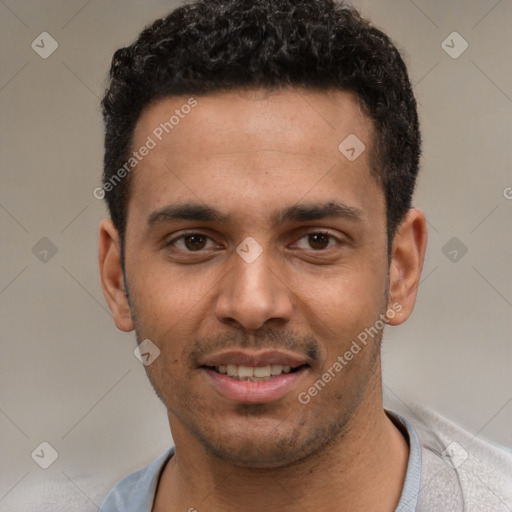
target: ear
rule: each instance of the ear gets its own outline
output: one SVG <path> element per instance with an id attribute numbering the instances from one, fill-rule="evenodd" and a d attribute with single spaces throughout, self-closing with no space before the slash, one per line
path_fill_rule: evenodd
<path id="1" fill-rule="evenodd" d="M 399 325 L 409 318 L 414 308 L 424 260 L 427 241 L 427 230 L 425 214 L 419 209 L 415 208 L 409 210 L 400 224 L 393 239 L 389 278 L 389 289 L 388 310 L 392 309 L 396 313 L 394 317 L 388 319 L 387 323 L 391 325 Z"/>
<path id="2" fill-rule="evenodd" d="M 99 262 L 101 282 L 104 295 L 109 307 L 112 312 L 115 323 L 118 328 L 123 331 L 128 332 L 133 330 L 133 324 L 130 307 L 128 301 L 125 291 L 120 252 L 120 245 L 118 232 L 113 223 L 110 219 L 106 219 L 101 222 L 99 232 Z"/>

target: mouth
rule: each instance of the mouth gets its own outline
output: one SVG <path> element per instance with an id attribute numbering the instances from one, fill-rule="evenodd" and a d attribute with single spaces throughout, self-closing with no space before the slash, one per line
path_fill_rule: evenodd
<path id="1" fill-rule="evenodd" d="M 263 366 L 252 367 L 243 365 L 228 364 L 226 365 L 220 365 L 212 367 L 204 367 L 222 375 L 226 375 L 231 378 L 236 380 L 250 382 L 256 382 L 272 380 L 279 376 L 297 372 L 310 365 L 305 364 L 293 367 L 289 365 L 284 366 L 278 364 L 274 364 Z"/>
<path id="2" fill-rule="evenodd" d="M 298 393 L 301 389 L 300 384 L 310 368 L 309 361 L 278 351 L 253 352 L 243 351 L 229 351 L 206 358 L 199 367 L 206 379 L 208 385 L 212 387 L 215 392 L 232 402 L 250 404 L 259 404 L 272 402 L 283 398 L 295 389 Z"/>

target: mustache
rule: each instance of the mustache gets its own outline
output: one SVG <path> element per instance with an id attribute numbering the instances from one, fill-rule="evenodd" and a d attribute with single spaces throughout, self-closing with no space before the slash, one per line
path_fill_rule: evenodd
<path id="1" fill-rule="evenodd" d="M 189 353 L 187 358 L 190 365 L 197 366 L 200 359 L 207 355 L 223 349 L 237 349 L 241 348 L 256 349 L 281 349 L 294 352 L 298 354 L 303 354 L 308 358 L 315 362 L 320 360 L 320 346 L 315 338 L 311 336 L 301 336 L 293 332 L 274 329 L 266 329 L 256 331 L 250 334 L 243 330 L 239 330 L 233 333 L 224 333 L 214 337 L 199 337 L 194 339 L 193 346 L 189 348 Z"/>

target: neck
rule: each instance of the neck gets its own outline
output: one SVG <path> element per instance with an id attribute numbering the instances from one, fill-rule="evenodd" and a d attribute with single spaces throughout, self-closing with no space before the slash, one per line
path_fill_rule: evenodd
<path id="1" fill-rule="evenodd" d="M 326 512 L 349 510 L 353 512 L 376 510 L 384 512 L 393 512 L 399 500 L 405 477 L 408 457 L 408 446 L 401 433 L 385 413 L 382 407 L 381 382 L 370 387 L 364 400 L 352 417 L 347 429 L 329 446 L 314 456 L 285 467 L 266 469 L 251 469 L 238 467 L 215 458 L 195 442 L 183 426 L 174 424 L 173 429 L 176 451 L 161 475 L 153 512 L 167 512 L 178 510 L 227 512 L 243 510 L 248 512 L 265 510 L 282 512 L 320 509 Z"/>

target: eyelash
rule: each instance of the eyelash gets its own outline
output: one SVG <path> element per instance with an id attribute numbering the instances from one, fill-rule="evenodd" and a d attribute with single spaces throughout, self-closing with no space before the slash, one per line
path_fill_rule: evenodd
<path id="1" fill-rule="evenodd" d="M 185 238 L 196 236 L 204 237 L 211 241 L 212 239 L 208 236 L 202 233 L 198 232 L 187 232 L 189 233 L 184 233 L 179 236 L 174 238 L 167 243 L 166 242 L 166 246 L 171 246 L 175 245 L 177 241 L 187 239 Z M 323 235 L 327 236 L 331 240 L 333 240 L 339 244 L 342 243 L 340 239 L 331 233 L 327 231 L 322 230 L 318 230 L 303 234 L 298 240 L 314 235 Z M 326 252 L 330 249 L 332 249 L 332 246 L 328 247 L 324 249 L 318 249 L 316 250 L 312 248 L 310 250 L 317 253 Z M 188 253 L 193 254 L 195 253 L 200 254 L 205 250 L 201 249 L 196 251 L 189 250 L 185 248 L 186 249 L 180 249 Z"/>

